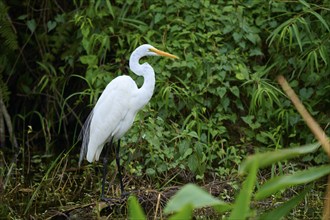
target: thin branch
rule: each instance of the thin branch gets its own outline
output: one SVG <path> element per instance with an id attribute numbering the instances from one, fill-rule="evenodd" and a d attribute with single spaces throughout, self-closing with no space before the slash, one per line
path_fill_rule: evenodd
<path id="1" fill-rule="evenodd" d="M 3 117 L 5 120 L 8 130 L 10 136 L 10 140 L 14 148 L 18 149 L 18 146 L 16 138 L 13 131 L 13 127 L 12 125 L 10 116 L 2 99 L 2 96 L 0 92 L 0 109 L 2 113 Z"/>
<path id="2" fill-rule="evenodd" d="M 277 79 L 279 83 L 282 87 L 284 91 L 290 99 L 310 129 L 315 136 L 316 138 L 321 144 L 324 150 L 328 155 L 329 159 L 330 157 L 330 144 L 328 138 L 325 133 L 319 125 L 309 113 L 301 102 L 296 94 L 290 86 L 284 77 L 285 76 L 279 75 Z"/>

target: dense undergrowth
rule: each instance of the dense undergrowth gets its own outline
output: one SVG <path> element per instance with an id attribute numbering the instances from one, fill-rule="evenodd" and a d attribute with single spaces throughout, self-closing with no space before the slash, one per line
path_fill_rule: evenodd
<path id="1" fill-rule="evenodd" d="M 329 71 L 330 4 L 325 1 L 315 1 L 311 3 L 304 1 L 195 1 L 179 0 L 151 1 L 147 0 L 129 1 L 78 1 L 61 3 L 56 1 L 8 1 L 0 0 L 0 51 L 0 142 L 1 146 L 0 157 L 1 174 L 0 185 L 2 204 L 0 209 L 4 216 L 17 217 L 32 216 L 43 218 L 50 207 L 56 207 L 80 204 L 80 208 L 98 200 L 100 186 L 99 166 L 84 164 L 83 169 L 76 169 L 80 144 L 76 141 L 82 124 L 104 88 L 115 76 L 129 74 L 140 86 L 143 81 L 128 70 L 128 57 L 139 44 L 147 43 L 181 57 L 176 61 L 154 58 L 145 59 L 154 67 L 156 74 L 156 89 L 151 102 L 139 113 L 133 126 L 123 139 L 121 155 L 127 187 L 132 190 L 143 188 L 160 192 L 190 182 L 206 185 L 214 181 L 226 182 L 218 195 L 232 202 L 241 181 L 238 175 L 238 168 L 245 157 L 250 154 L 293 147 L 313 142 L 314 138 L 295 109 L 276 83 L 275 78 L 278 74 L 283 74 L 311 113 L 329 135 L 330 78 Z M 263 179 L 326 163 L 328 159 L 320 149 L 295 161 L 276 163 L 269 169 L 260 171 L 258 178 Z M 313 186 L 315 197 L 306 200 L 305 205 L 316 209 L 319 214 L 324 188 L 315 182 Z M 108 194 L 118 194 L 118 186 L 112 186 Z M 272 203 L 287 196 L 275 194 Z M 101 212 L 94 209 L 90 212 L 100 216 Z M 295 210 L 296 216 L 308 215 Z M 109 178 L 114 177 L 116 172 L 110 172 Z M 112 162 L 112 171 L 116 169 Z"/>

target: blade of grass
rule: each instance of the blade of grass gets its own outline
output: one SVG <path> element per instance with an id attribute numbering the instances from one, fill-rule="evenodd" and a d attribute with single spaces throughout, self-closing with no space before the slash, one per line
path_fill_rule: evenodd
<path id="1" fill-rule="evenodd" d="M 62 153 L 60 154 L 59 154 L 57 158 L 52 162 L 46 173 L 43 177 L 41 181 L 37 187 L 34 191 L 25 209 L 24 214 L 25 215 L 26 215 L 32 204 L 32 203 L 37 195 L 40 189 L 43 184 L 43 182 L 47 180 L 48 178 L 48 176 L 53 169 L 56 165 L 58 161 L 59 160 L 63 157 L 62 156 L 63 153 Z"/>

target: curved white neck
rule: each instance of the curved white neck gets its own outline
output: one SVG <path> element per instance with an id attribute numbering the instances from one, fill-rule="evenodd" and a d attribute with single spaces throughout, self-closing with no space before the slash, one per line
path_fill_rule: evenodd
<path id="1" fill-rule="evenodd" d="M 155 74 L 153 68 L 147 63 L 139 64 L 139 59 L 141 58 L 138 54 L 132 53 L 131 57 L 130 58 L 129 65 L 132 72 L 139 76 L 143 76 L 144 78 L 144 82 L 140 89 L 139 90 L 137 98 L 137 103 L 138 103 L 140 108 L 141 108 L 146 104 L 148 103 L 152 96 L 154 91 L 155 85 Z"/>

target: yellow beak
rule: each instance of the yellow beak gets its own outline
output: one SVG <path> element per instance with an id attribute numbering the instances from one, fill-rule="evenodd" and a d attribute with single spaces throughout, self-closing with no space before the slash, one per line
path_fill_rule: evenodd
<path id="1" fill-rule="evenodd" d="M 154 48 L 150 48 L 149 50 L 161 56 L 164 56 L 172 58 L 178 59 L 180 58 L 175 55 L 162 51 Z"/>

